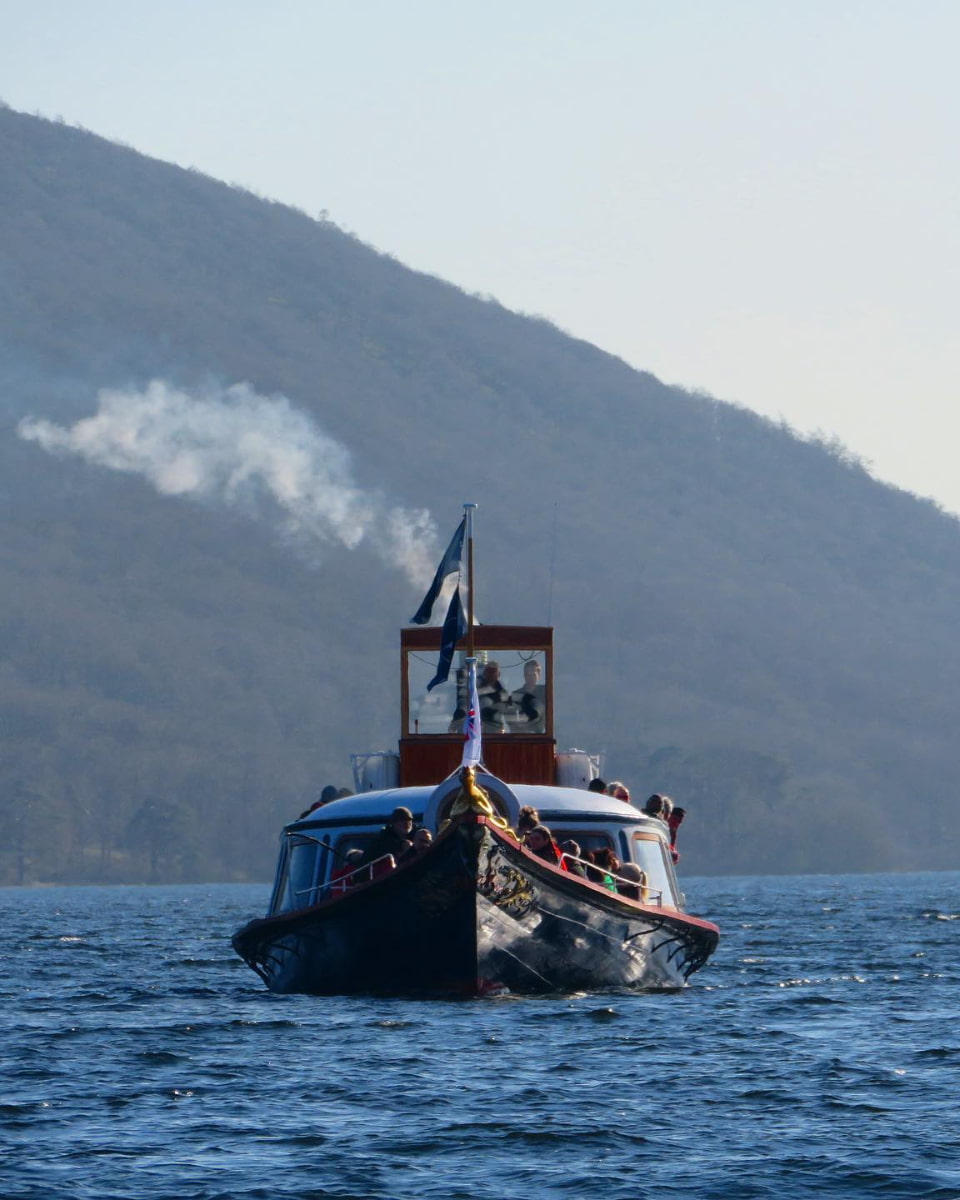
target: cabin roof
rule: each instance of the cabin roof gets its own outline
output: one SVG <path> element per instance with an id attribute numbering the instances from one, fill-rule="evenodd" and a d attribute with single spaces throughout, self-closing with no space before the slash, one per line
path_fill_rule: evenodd
<path id="1" fill-rule="evenodd" d="M 532 805 L 546 818 L 548 814 L 567 822 L 581 816 L 592 819 L 605 818 L 620 822 L 650 819 L 633 805 L 602 793 L 590 792 L 584 789 L 518 783 L 507 785 L 521 806 Z M 355 821 L 366 822 L 375 819 L 386 821 L 397 806 L 408 807 L 417 819 L 422 819 L 436 788 L 427 786 L 367 791 L 332 801 L 290 825 L 309 825 L 314 822 L 351 824 Z"/>

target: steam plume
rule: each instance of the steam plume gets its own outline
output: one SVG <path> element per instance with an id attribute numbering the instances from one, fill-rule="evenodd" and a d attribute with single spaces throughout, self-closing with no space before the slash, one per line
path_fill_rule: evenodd
<path id="1" fill-rule="evenodd" d="M 429 580 L 437 553 L 436 530 L 428 512 L 391 506 L 378 493 L 361 490 L 353 480 L 349 452 L 281 396 L 264 397 L 245 384 L 190 394 L 155 380 L 143 391 L 102 390 L 97 413 L 68 427 L 25 417 L 18 426 L 20 436 L 55 454 L 80 456 L 89 462 L 146 478 L 160 493 L 222 504 L 271 520 L 307 562 L 319 562 L 324 546 L 338 543 L 353 549 L 366 539 L 386 562 L 403 570 L 414 584 L 423 585 Z"/>

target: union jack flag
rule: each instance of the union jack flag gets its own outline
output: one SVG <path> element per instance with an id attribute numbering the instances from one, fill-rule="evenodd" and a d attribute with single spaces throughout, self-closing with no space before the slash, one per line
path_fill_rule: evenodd
<path id="1" fill-rule="evenodd" d="M 467 658 L 468 673 L 469 705 L 463 728 L 465 741 L 462 758 L 461 767 L 477 767 L 481 761 L 481 725 L 479 711 L 479 703 L 477 690 L 476 659 Z"/>

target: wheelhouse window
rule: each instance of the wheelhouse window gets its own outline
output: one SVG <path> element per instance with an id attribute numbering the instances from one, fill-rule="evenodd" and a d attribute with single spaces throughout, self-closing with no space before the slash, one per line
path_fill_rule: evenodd
<path id="1" fill-rule="evenodd" d="M 552 733 L 550 654 L 546 647 L 510 646 L 477 650 L 477 689 L 483 734 L 531 735 Z M 466 652 L 461 650 L 456 653 L 447 681 L 427 689 L 437 672 L 438 652 L 431 650 L 408 649 L 404 652 L 408 703 L 406 734 L 414 735 L 461 734 L 469 705 Z"/>

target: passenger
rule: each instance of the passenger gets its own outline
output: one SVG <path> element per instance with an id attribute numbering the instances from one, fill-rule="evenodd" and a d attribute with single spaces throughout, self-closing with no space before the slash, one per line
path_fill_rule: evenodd
<path id="1" fill-rule="evenodd" d="M 561 843 L 561 849 L 564 855 L 564 862 L 569 873 L 576 875 L 580 877 L 585 877 L 585 871 L 581 861 L 574 861 L 583 857 L 580 845 L 575 841 L 571 839 Z"/>
<path id="2" fill-rule="evenodd" d="M 605 847 L 598 850 L 583 849 L 580 857 L 584 860 L 584 876 L 589 881 L 606 887 L 610 890 L 616 891 L 615 883 L 609 873 L 600 863 L 600 856 Z"/>
<path id="3" fill-rule="evenodd" d="M 655 817 L 667 824 L 670 834 L 670 851 L 674 864 L 678 863 L 680 857 L 676 847 L 676 837 L 679 826 L 683 821 L 686 814 L 684 809 L 675 807 L 670 797 L 658 794 L 653 794 L 646 803 L 643 810 L 646 815 Z"/>
<path id="4" fill-rule="evenodd" d="M 517 823 L 517 831 L 521 839 L 535 827 L 540 824 L 540 817 L 537 809 L 531 806 L 523 806 L 519 811 Z"/>
<path id="5" fill-rule="evenodd" d="M 515 712 L 510 718 L 511 725 L 516 732 L 531 733 L 545 733 L 546 688 L 540 683 L 541 673 L 540 663 L 533 658 L 525 663 L 523 669 L 523 686 L 511 694 L 510 699 L 515 708 Z"/>
<path id="6" fill-rule="evenodd" d="M 672 818 L 673 810 L 673 800 L 668 796 L 664 795 L 662 798 L 663 806 L 660 815 L 660 819 L 666 823 L 669 830 Z M 670 837 L 670 847 L 671 855 L 675 864 L 679 861 L 679 855 L 673 844 L 674 838 L 673 831 L 671 828 Z"/>
<path id="7" fill-rule="evenodd" d="M 612 892 L 617 892 L 617 886 L 613 876 L 619 871 L 620 861 L 609 847 L 601 847 L 593 852 L 593 860 L 595 865 L 592 869 L 593 875 L 588 872 L 588 876 Z"/>
<path id="8" fill-rule="evenodd" d="M 596 851 L 585 851 L 582 857 L 586 860 L 585 873 L 585 877 L 588 881 L 605 886 L 613 881 L 596 864 Z"/>
<path id="9" fill-rule="evenodd" d="M 430 848 L 433 842 L 433 836 L 428 829 L 421 827 L 413 834 L 412 846 L 402 854 L 398 860 L 398 865 L 420 857 Z"/>
<path id="10" fill-rule="evenodd" d="M 389 821 L 364 850 L 362 862 L 370 863 L 389 854 L 397 859 L 412 846 L 410 836 L 413 825 L 413 816 L 409 809 L 401 806 L 394 810 Z"/>
<path id="11" fill-rule="evenodd" d="M 648 898 L 647 875 L 636 863 L 629 862 L 621 865 L 618 873 L 619 877 L 617 884 L 619 894 L 627 898 L 639 901 L 646 902 Z M 632 882 L 625 883 L 621 880 L 628 880 Z"/>
<path id="12" fill-rule="evenodd" d="M 607 846 L 603 846 L 594 851 L 594 862 L 600 867 L 609 869 L 614 872 L 618 871 L 621 864 L 619 859 L 613 850 Z"/>
<path id="13" fill-rule="evenodd" d="M 652 794 L 644 804 L 643 811 L 645 815 L 658 818 L 663 819 L 664 798 L 659 794 Z"/>
<path id="14" fill-rule="evenodd" d="M 685 809 L 678 806 L 672 806 L 667 818 L 667 822 L 670 833 L 670 848 L 672 857 L 675 864 L 679 862 L 679 853 L 676 848 L 676 842 L 678 830 L 686 815 Z"/>
<path id="15" fill-rule="evenodd" d="M 539 857 L 553 865 L 566 869 L 562 854 L 548 827 L 538 824 L 526 834 L 525 841 L 526 847 Z"/>
<path id="16" fill-rule="evenodd" d="M 606 793 L 607 785 L 605 781 L 598 777 L 593 779 L 589 782 L 587 790 L 591 792 L 600 793 Z"/>
<path id="17" fill-rule="evenodd" d="M 342 895 L 351 887 L 361 880 L 360 875 L 353 875 L 361 865 L 363 854 L 362 850 L 357 847 L 348 851 L 343 859 L 342 865 L 333 871 L 331 877 L 331 895 Z"/>
<path id="18" fill-rule="evenodd" d="M 512 702 L 510 694 L 499 679 L 500 668 L 498 662 L 491 660 L 485 664 L 477 689 L 477 693 L 481 719 L 481 731 L 485 733 L 503 733 L 508 731 L 506 718 L 508 713 L 516 713 L 516 707 Z"/>
<path id="19" fill-rule="evenodd" d="M 607 794 L 628 803 L 630 802 L 630 793 L 626 786 L 620 781 L 615 781 L 608 784 L 606 788 Z"/>
<path id="20" fill-rule="evenodd" d="M 318 799 L 298 816 L 298 820 L 302 819 L 318 808 L 330 802 L 338 797 L 337 789 L 332 785 L 326 785 L 323 789 Z"/>

